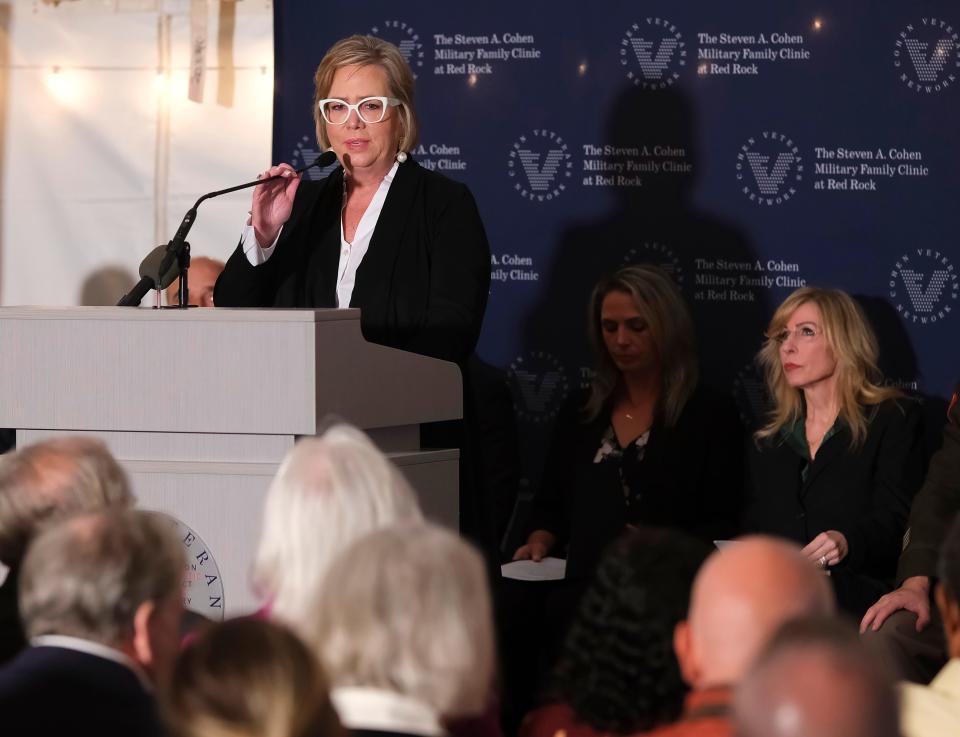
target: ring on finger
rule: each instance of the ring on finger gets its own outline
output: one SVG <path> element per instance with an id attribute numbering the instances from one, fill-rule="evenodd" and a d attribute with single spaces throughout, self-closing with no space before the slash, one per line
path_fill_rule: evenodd
<path id="1" fill-rule="evenodd" d="M 818 563 L 820 568 L 825 568 L 827 564 L 827 557 L 828 556 L 824 555 L 818 559 Z"/>

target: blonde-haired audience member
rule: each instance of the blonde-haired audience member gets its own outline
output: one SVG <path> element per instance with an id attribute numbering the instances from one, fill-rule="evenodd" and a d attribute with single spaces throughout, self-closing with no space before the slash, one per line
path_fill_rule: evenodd
<path id="1" fill-rule="evenodd" d="M 254 563 L 254 583 L 268 601 L 264 613 L 289 625 L 302 634 L 312 623 L 320 603 L 319 589 L 327 569 L 342 549 L 358 537 L 373 530 L 402 521 L 420 521 L 422 517 L 414 492 L 396 467 L 378 450 L 364 433 L 346 424 L 335 424 L 320 436 L 301 439 L 287 455 L 279 468 L 266 497 L 262 531 Z"/>
<path id="2" fill-rule="evenodd" d="M 134 503 L 127 476 L 103 443 L 90 437 L 70 436 L 44 440 L 0 456 L 0 562 L 10 569 L 0 588 L 0 664 L 9 660 L 27 645 L 16 601 L 20 566 L 29 541 L 44 527 L 69 515 L 106 508 L 127 508 Z"/>
<path id="3" fill-rule="evenodd" d="M 166 695 L 164 713 L 171 732 L 175 737 L 339 737 L 345 733 L 329 700 L 327 682 L 315 657 L 291 631 L 279 624 L 248 618 L 239 618 L 216 625 L 203 633 L 182 652 L 175 665 L 170 689 Z"/>
<path id="4" fill-rule="evenodd" d="M 950 527 L 942 547 L 939 560 L 938 581 L 935 591 L 936 604 L 940 612 L 945 633 L 948 654 L 950 659 L 928 686 L 905 682 L 901 685 L 902 703 L 902 728 L 906 737 L 936 737 L 960 734 L 960 515 Z"/>
<path id="5" fill-rule="evenodd" d="M 342 722 L 355 735 L 387 733 L 435 737 L 444 733 L 447 721 L 483 713 L 490 690 L 494 662 L 491 605 L 482 555 L 452 532 L 427 524 L 387 527 L 355 541 L 333 564 L 325 578 L 314 628 L 309 638 L 321 660 L 333 686 L 332 699 Z"/>

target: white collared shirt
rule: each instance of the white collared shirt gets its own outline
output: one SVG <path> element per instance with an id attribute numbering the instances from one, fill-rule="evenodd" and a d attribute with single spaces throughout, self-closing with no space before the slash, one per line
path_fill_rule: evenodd
<path id="1" fill-rule="evenodd" d="M 422 735 L 424 737 L 442 737 L 445 733 L 437 714 L 431 707 L 413 698 L 382 689 L 362 687 L 341 687 L 332 689 L 330 697 L 342 724 L 349 729 L 361 729 Z"/>
<path id="2" fill-rule="evenodd" d="M 342 210 L 340 220 L 340 250 L 338 266 L 336 291 L 337 307 L 342 308 L 349 307 L 355 283 L 357 270 L 369 247 L 372 236 L 391 184 L 400 164 L 395 163 L 382 181 L 360 220 L 352 243 L 344 238 Z M 249 263 L 253 266 L 257 266 L 267 261 L 272 255 L 279 239 L 280 232 L 268 247 L 264 248 L 257 242 L 251 219 L 249 218 L 241 234 L 240 243 Z M 346 200 L 346 178 L 344 178 L 344 207 Z"/>
<path id="3" fill-rule="evenodd" d="M 927 686 L 904 682 L 900 684 L 901 710 L 901 727 L 905 737 L 940 737 L 960 733 L 960 659 L 953 657 Z"/>
<path id="4" fill-rule="evenodd" d="M 35 647 L 55 647 L 80 652 L 121 664 L 131 670 L 137 677 L 146 691 L 152 691 L 152 685 L 143 669 L 132 659 L 120 651 L 97 642 L 71 636 L 53 634 L 35 637 L 30 640 L 30 644 Z"/>

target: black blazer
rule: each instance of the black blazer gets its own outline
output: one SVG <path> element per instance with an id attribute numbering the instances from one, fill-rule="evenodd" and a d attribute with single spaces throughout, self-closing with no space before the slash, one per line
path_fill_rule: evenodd
<path id="1" fill-rule="evenodd" d="M 736 534 L 741 512 L 743 431 L 733 401 L 699 388 L 688 401 L 675 426 L 667 428 L 658 420 L 653 426 L 643 459 L 628 485 L 643 492 L 638 508 L 629 520 L 616 462 L 592 463 L 611 420 L 609 409 L 587 424 L 580 420 L 580 411 L 588 395 L 581 391 L 570 398 L 560 414 L 539 491 L 536 495 L 528 530 L 545 529 L 557 536 L 559 545 L 567 545 L 567 579 L 584 579 L 591 574 L 607 545 L 623 533 L 628 522 L 681 529 L 709 543 Z"/>
<path id="2" fill-rule="evenodd" d="M 891 588 L 902 544 L 911 502 L 923 478 L 920 407 L 914 399 L 889 400 L 865 409 L 869 420 L 867 435 L 861 446 L 851 447 L 851 433 L 845 426 L 823 443 L 810 465 L 805 483 L 801 479 L 802 457 L 781 438 L 748 444 L 748 485 L 744 524 L 747 531 L 777 535 L 804 545 L 826 529 L 840 531 L 849 544 L 848 556 L 830 571 L 839 606 L 859 618 L 877 599 Z"/>
<path id="3" fill-rule="evenodd" d="M 7 735 L 29 735 L 33 737 L 60 737 L 71 734 L 84 735 L 113 735 L 127 737 L 159 737 L 162 733 L 154 699 L 143 687 L 132 670 L 116 662 L 62 647 L 28 647 L 15 659 L 0 670 L 0 733 Z"/>
<path id="4" fill-rule="evenodd" d="M 6 579 L 0 587 L 0 665 L 10 661 L 27 646 L 25 634 L 19 612 L 18 597 L 19 563 L 9 569 Z"/>
<path id="5" fill-rule="evenodd" d="M 931 458 L 924 483 L 917 495 L 910 513 L 908 543 L 900 558 L 897 573 L 897 582 L 901 583 L 907 578 L 918 576 L 937 577 L 936 569 L 941 546 L 951 523 L 960 511 L 960 385 L 948 409 L 948 421 L 943 431 L 943 442 L 941 448 Z"/>
<path id="6" fill-rule="evenodd" d="M 360 307 L 362 332 L 369 341 L 462 363 L 472 351 L 478 338 L 490 285 L 490 255 L 486 235 L 474 200 L 467 186 L 422 168 L 412 158 L 399 166 L 387 196 L 368 249 L 358 269 L 350 307 Z M 214 304 L 225 307 L 335 307 L 344 170 L 338 169 L 321 182 L 301 181 L 291 213 L 270 260 L 253 268 L 240 247 L 231 255 L 215 287 Z"/>

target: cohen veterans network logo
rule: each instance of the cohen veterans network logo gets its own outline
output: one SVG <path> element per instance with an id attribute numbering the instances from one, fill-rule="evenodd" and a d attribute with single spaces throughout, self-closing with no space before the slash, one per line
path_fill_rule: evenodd
<path id="1" fill-rule="evenodd" d="M 414 78 L 416 78 L 418 71 L 422 68 L 424 60 L 424 51 L 418 35 L 414 29 L 404 21 L 394 20 L 386 20 L 382 24 L 373 26 L 370 31 L 371 35 L 377 36 L 396 45 L 412 69 Z"/>
<path id="2" fill-rule="evenodd" d="M 569 391 L 569 383 L 564 368 L 558 359 L 551 354 L 543 351 L 531 351 L 519 357 L 510 364 L 507 375 L 513 395 L 517 417 L 528 422 L 545 423 L 556 417 Z"/>
<path id="3" fill-rule="evenodd" d="M 804 171 L 803 160 L 797 145 L 786 135 L 775 131 L 763 131 L 760 136 L 750 138 L 741 146 L 737 156 L 736 169 L 736 177 L 741 186 L 741 191 L 752 201 L 765 206 L 779 205 L 791 199 L 797 192 L 797 188 L 802 180 Z"/>
<path id="4" fill-rule="evenodd" d="M 627 68 L 627 78 L 644 89 L 662 89 L 675 84 L 679 77 L 680 69 L 686 65 L 687 51 L 682 35 L 676 26 L 665 19 L 654 17 L 647 17 L 642 22 L 634 23 L 625 33 L 620 45 L 620 64 Z"/>
<path id="5" fill-rule="evenodd" d="M 895 43 L 894 54 L 894 66 L 898 70 L 901 81 L 915 91 L 929 94 L 938 92 L 952 85 L 956 80 L 957 70 L 960 65 L 960 36 L 953 26 L 943 19 L 926 17 L 916 24 L 911 24 L 901 31 Z"/>
<path id="6" fill-rule="evenodd" d="M 567 187 L 566 182 L 572 175 L 573 163 L 565 140 L 553 131 L 542 129 L 535 129 L 528 135 L 522 135 L 513 145 L 509 153 L 508 166 L 508 176 L 514 180 L 514 188 L 521 196 L 532 201 L 550 201 L 559 196 Z"/>
<path id="7" fill-rule="evenodd" d="M 640 245 L 629 249 L 624 256 L 621 266 L 627 266 L 643 264 L 650 264 L 660 267 L 671 277 L 678 286 L 683 287 L 684 275 L 681 262 L 673 250 L 666 245 L 653 241 L 645 241 Z"/>
<path id="8" fill-rule="evenodd" d="M 900 256 L 890 274 L 889 295 L 900 314 L 912 323 L 929 324 L 941 321 L 952 312 L 960 290 L 960 282 L 954 266 L 945 254 L 934 249 L 914 249 L 914 251 Z"/>
<path id="9" fill-rule="evenodd" d="M 313 163 L 321 153 L 316 143 L 310 136 L 304 135 L 297 144 L 291 158 L 291 165 L 298 169 Z M 318 181 L 327 177 L 340 163 L 336 161 L 327 167 L 311 167 L 303 173 L 309 181 Z"/>

